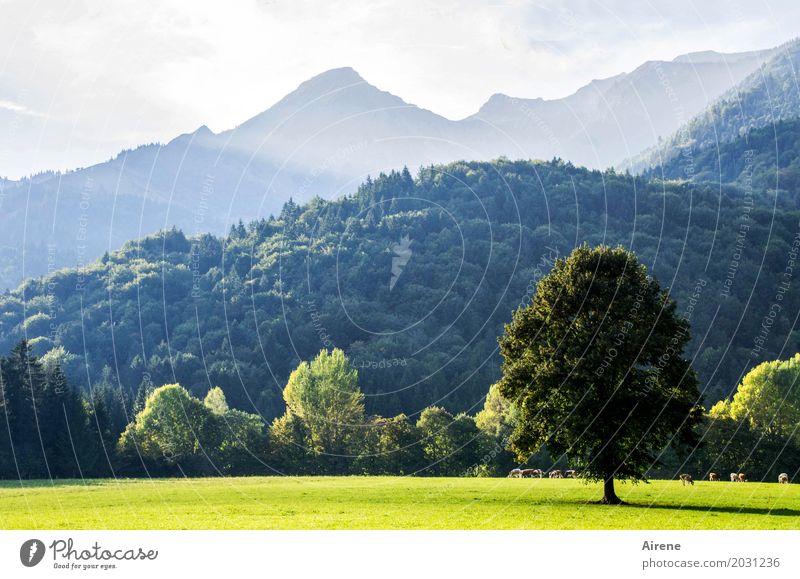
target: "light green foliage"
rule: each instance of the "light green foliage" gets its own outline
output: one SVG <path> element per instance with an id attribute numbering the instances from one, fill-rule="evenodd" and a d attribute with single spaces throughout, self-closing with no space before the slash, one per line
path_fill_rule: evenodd
<path id="1" fill-rule="evenodd" d="M 224 394 L 221 388 L 215 387 L 209 390 L 204 400 L 204 406 L 214 414 L 220 416 L 224 416 L 230 411 Z"/>
<path id="2" fill-rule="evenodd" d="M 118 446 L 123 456 L 129 459 L 139 456 L 158 465 L 179 465 L 188 473 L 219 472 L 247 472 L 258 468 L 259 460 L 266 452 L 263 422 L 259 416 L 228 408 L 224 394 L 220 388 L 211 388 L 204 403 L 192 396 L 179 384 L 171 384 L 155 389 L 148 397 L 144 408 L 122 434 Z"/>
<path id="3" fill-rule="evenodd" d="M 759 365 L 749 372 L 742 381 L 732 399 L 719 402 L 711 409 L 710 414 L 715 417 L 732 419 L 737 422 L 747 421 L 751 429 L 762 432 L 766 435 L 778 437 L 797 437 L 800 423 L 800 353 L 788 360 L 767 362 Z"/>
<path id="4" fill-rule="evenodd" d="M 284 392 L 284 398 L 287 408 L 287 412 L 293 414 L 302 420 L 308 431 L 313 452 L 324 454 L 338 454 L 346 452 L 353 433 L 364 424 L 364 396 L 358 386 L 358 372 L 350 366 L 347 359 L 341 350 L 336 349 L 329 353 L 323 350 L 311 363 L 304 362 L 291 374 Z"/>
<path id="5" fill-rule="evenodd" d="M 56 346 L 43 355 L 40 360 L 42 364 L 44 371 L 48 374 L 52 373 L 57 366 L 61 368 L 66 373 L 75 372 L 80 365 L 80 359 L 75 355 L 70 353 L 62 346 Z"/>
<path id="6" fill-rule="evenodd" d="M 516 405 L 502 396 L 498 384 L 493 384 L 490 388 L 485 401 L 483 409 L 475 416 L 475 421 L 478 428 L 490 435 L 500 440 L 508 439 L 516 426 L 519 416 L 519 411 Z"/>
<path id="7" fill-rule="evenodd" d="M 184 388 L 177 384 L 163 386 L 154 390 L 147 400 L 144 409 L 128 427 L 120 439 L 120 447 L 124 449 L 137 449 L 143 456 L 158 460 L 163 459 L 171 465 L 201 453 L 201 441 L 208 425 L 208 412 L 200 401 L 190 395 Z"/>

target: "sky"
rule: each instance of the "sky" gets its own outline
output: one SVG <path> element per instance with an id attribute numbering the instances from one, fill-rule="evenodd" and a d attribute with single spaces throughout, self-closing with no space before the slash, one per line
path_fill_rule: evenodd
<path id="1" fill-rule="evenodd" d="M 495 92 L 525 98 L 566 96 L 594 79 L 631 71 L 646 60 L 670 60 L 680 54 L 702 50 L 733 52 L 772 47 L 800 35 L 800 3 L 795 0 L 543 0 L 539 1 L 399 0 L 227 0 L 0 0 L 0 175 L 13 179 L 44 170 L 65 170 L 105 161 L 123 149 L 153 142 L 164 142 L 205 124 L 216 132 L 234 127 L 272 105 L 306 79 L 334 67 L 352 66 L 370 83 L 453 120 L 473 114 Z"/>

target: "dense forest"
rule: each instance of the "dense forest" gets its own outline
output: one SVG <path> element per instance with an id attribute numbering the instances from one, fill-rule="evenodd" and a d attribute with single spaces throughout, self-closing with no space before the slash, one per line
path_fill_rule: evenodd
<path id="1" fill-rule="evenodd" d="M 785 196 L 800 191 L 800 120 L 792 119 L 757 129 L 718 146 L 688 147 L 679 155 L 663 165 L 652 168 L 645 173 L 646 177 L 678 180 L 691 179 L 698 182 L 734 183 L 743 188 L 748 187 L 759 191 L 778 190 Z"/>
<path id="2" fill-rule="evenodd" d="M 800 217 L 796 196 L 701 184 L 650 182 L 609 171 L 591 171 L 560 162 L 513 162 L 502 159 L 492 163 L 472 162 L 425 168 L 413 179 L 407 170 L 367 180 L 354 195 L 332 202 L 317 199 L 302 207 L 289 201 L 277 217 L 235 226 L 224 240 L 208 235 L 188 238 L 176 229 L 131 243 L 84 268 L 57 271 L 0 296 L 0 348 L 7 353 L 23 337 L 46 364 L 58 364 L 71 382 L 84 391 L 100 387 L 118 390 L 121 396 L 134 396 L 142 384 L 179 383 L 199 398 L 215 385 L 223 388 L 231 407 L 260 414 L 267 422 L 284 413 L 283 390 L 291 370 L 323 349 L 342 348 L 358 371 L 368 414 L 416 416 L 432 404 L 454 412 L 476 412 L 499 373 L 497 337 L 515 309 L 529 301 L 538 279 L 579 243 L 621 245 L 632 250 L 670 291 L 691 321 L 693 337 L 688 353 L 701 378 L 701 389 L 708 406 L 730 394 L 746 371 L 759 362 L 800 350 L 795 322 L 800 311 L 800 293 L 783 288 L 792 286 Z"/>

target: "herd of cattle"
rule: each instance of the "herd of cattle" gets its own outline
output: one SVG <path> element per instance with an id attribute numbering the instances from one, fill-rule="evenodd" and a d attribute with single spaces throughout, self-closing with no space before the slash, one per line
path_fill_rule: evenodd
<path id="1" fill-rule="evenodd" d="M 730 482 L 747 482 L 748 480 L 745 473 L 730 473 Z M 679 477 L 683 485 L 694 485 L 693 477 L 688 474 L 681 474 Z M 783 484 L 789 484 L 789 477 L 787 473 L 781 473 L 778 477 L 778 483 Z M 709 481 L 713 482 L 720 480 L 719 474 L 712 471 L 709 475 Z"/>
<path id="2" fill-rule="evenodd" d="M 563 470 L 556 469 L 546 472 L 541 469 L 523 469 L 515 468 L 509 472 L 508 478 L 542 478 L 546 475 L 550 478 L 576 478 L 577 474 L 575 470 Z M 748 480 L 745 473 L 730 473 L 730 482 L 747 482 Z M 681 474 L 679 478 L 683 485 L 693 485 L 694 481 L 692 476 L 688 474 Z M 778 477 L 778 483 L 783 484 L 789 484 L 789 477 L 787 473 L 781 473 Z M 712 472 L 709 475 L 709 481 L 720 481 L 719 473 Z"/>
<path id="3" fill-rule="evenodd" d="M 515 468 L 508 473 L 508 478 L 533 478 L 535 477 L 542 478 L 546 475 L 550 478 L 576 478 L 577 475 L 575 470 L 568 470 L 562 471 L 557 469 L 546 472 L 540 469 L 523 469 Z"/>

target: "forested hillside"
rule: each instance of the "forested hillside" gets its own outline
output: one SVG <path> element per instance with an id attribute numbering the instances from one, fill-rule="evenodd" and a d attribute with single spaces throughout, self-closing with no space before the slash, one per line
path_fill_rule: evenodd
<path id="1" fill-rule="evenodd" d="M 407 170 L 366 181 L 354 195 L 335 202 L 316 200 L 302 206 L 289 202 L 277 218 L 235 226 L 224 240 L 208 235 L 189 239 L 176 229 L 132 243 L 82 269 L 65 270 L 31 281 L 0 297 L 0 347 L 5 353 L 24 337 L 46 364 L 60 361 L 71 383 L 122 389 L 132 397 L 141 384 L 179 383 L 200 399 L 213 385 L 222 387 L 232 408 L 259 411 L 268 420 L 283 413 L 282 391 L 291 370 L 323 349 L 343 348 L 358 372 L 367 412 L 390 416 L 403 412 L 412 417 L 431 404 L 453 411 L 476 412 L 499 373 L 497 338 L 514 309 L 528 301 L 537 281 L 554 261 L 580 243 L 622 245 L 634 251 L 678 301 L 679 313 L 691 321 L 693 337 L 690 350 L 708 406 L 732 392 L 745 371 L 761 360 L 780 358 L 800 350 L 800 336 L 795 328 L 800 302 L 793 275 L 797 257 L 799 216 L 794 198 L 728 187 L 645 181 L 612 172 L 591 171 L 560 162 L 513 162 L 502 159 L 492 163 L 472 162 L 425 168 L 414 179 Z"/>
<path id="2" fill-rule="evenodd" d="M 689 119 L 747 76 L 774 53 L 773 49 L 733 54 L 707 52 L 682 55 L 671 61 L 648 61 L 629 73 L 591 82 L 570 96 L 549 100 L 494 95 L 476 114 L 459 121 L 450 120 L 373 86 L 351 68 L 332 69 L 309 79 L 269 108 L 229 130 L 216 134 L 204 126 L 162 144 L 149 144 L 123 151 L 105 162 L 63 173 L 48 171 L 16 181 L 0 179 L 0 291 L 17 286 L 25 278 L 46 274 L 57 268 L 80 266 L 127 242 L 175 225 L 188 234 L 209 233 L 222 236 L 232 222 L 253 220 L 277 213 L 289 197 L 304 203 L 317 195 L 330 200 L 351 191 L 366 173 L 464 160 L 490 160 L 503 155 L 542 159 L 562 157 L 582 165 L 603 168 L 656 143 L 658 136 L 671 134 L 684 120 L 672 113 L 676 98 Z"/>
<path id="3" fill-rule="evenodd" d="M 756 129 L 729 142 L 717 146 L 693 147 L 661 166 L 653 168 L 645 175 L 652 177 L 662 177 L 668 179 L 691 179 L 697 181 L 736 183 L 741 187 L 751 187 L 760 191 L 779 189 L 785 196 L 797 198 L 797 193 L 800 189 L 800 120 L 795 119 Z"/>

